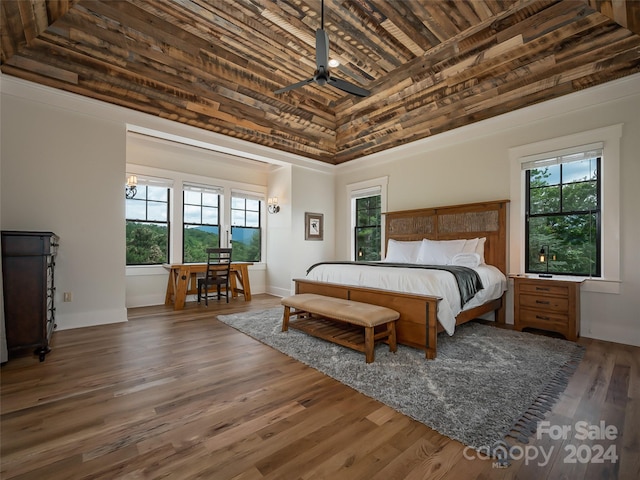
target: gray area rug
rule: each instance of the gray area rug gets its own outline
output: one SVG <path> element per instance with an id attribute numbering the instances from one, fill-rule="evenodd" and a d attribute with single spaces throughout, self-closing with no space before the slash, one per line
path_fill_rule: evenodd
<path id="1" fill-rule="evenodd" d="M 438 351 L 436 360 L 426 360 L 423 351 L 399 345 L 397 353 L 390 353 L 386 344 L 376 346 L 374 363 L 366 364 L 364 354 L 311 336 L 293 329 L 281 333 L 282 307 L 263 311 L 218 316 L 219 320 L 371 397 L 451 438 L 478 449 L 499 448 L 509 436 L 524 443 L 534 433 L 537 423 L 557 400 L 582 357 L 584 348 L 574 343 L 559 339 L 501 329 L 472 322 L 458 327 L 453 337 L 443 334 L 438 335 Z"/>

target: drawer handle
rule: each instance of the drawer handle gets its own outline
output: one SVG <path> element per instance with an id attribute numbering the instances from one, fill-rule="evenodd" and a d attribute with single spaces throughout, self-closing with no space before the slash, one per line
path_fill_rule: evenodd
<path id="1" fill-rule="evenodd" d="M 545 305 L 549 305 L 551 303 L 548 301 L 536 300 L 536 303 L 539 304 Z"/>
<path id="2" fill-rule="evenodd" d="M 537 319 L 546 320 L 550 320 L 550 317 L 537 315 L 536 316 Z"/>
<path id="3" fill-rule="evenodd" d="M 541 287 L 536 287 L 536 290 L 541 291 L 547 291 L 551 290 L 549 288 Z"/>

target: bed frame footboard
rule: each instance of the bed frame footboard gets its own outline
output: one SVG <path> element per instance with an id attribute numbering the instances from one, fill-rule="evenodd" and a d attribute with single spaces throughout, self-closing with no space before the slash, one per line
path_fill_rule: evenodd
<path id="1" fill-rule="evenodd" d="M 302 279 L 295 279 L 295 294 L 311 293 L 350 300 L 387 307 L 399 312 L 400 316 L 396 324 L 396 334 L 398 343 L 420 349 L 425 351 L 426 358 L 435 360 L 437 348 L 437 335 L 442 329 L 437 320 L 437 308 L 440 297 L 417 295 L 385 291 L 376 289 L 319 282 Z"/>

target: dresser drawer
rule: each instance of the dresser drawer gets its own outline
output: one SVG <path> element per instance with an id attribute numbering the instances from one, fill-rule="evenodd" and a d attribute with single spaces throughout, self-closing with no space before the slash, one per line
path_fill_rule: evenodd
<path id="1" fill-rule="evenodd" d="M 558 312 L 567 314 L 569 310 L 569 301 L 567 297 L 560 297 L 544 296 L 532 294 L 520 294 L 519 298 L 520 306 L 523 307 L 529 307 L 541 310 L 548 311 Z"/>
<path id="2" fill-rule="evenodd" d="M 526 293 L 548 295 L 554 295 L 568 297 L 569 295 L 569 286 L 559 285 L 541 284 L 540 282 L 532 283 L 523 282 L 519 285 L 519 289 L 521 293 Z"/>

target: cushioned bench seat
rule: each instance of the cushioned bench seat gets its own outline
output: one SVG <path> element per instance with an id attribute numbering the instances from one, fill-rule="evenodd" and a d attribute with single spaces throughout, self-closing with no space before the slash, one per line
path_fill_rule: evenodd
<path id="1" fill-rule="evenodd" d="M 298 294 L 282 299 L 281 303 L 284 307 L 282 331 L 287 331 L 289 326 L 318 337 L 365 353 L 366 363 L 374 362 L 374 348 L 377 341 L 387 340 L 391 352 L 395 352 L 397 348 L 395 326 L 395 322 L 399 317 L 399 313 L 389 308 L 360 302 L 314 294 Z"/>

